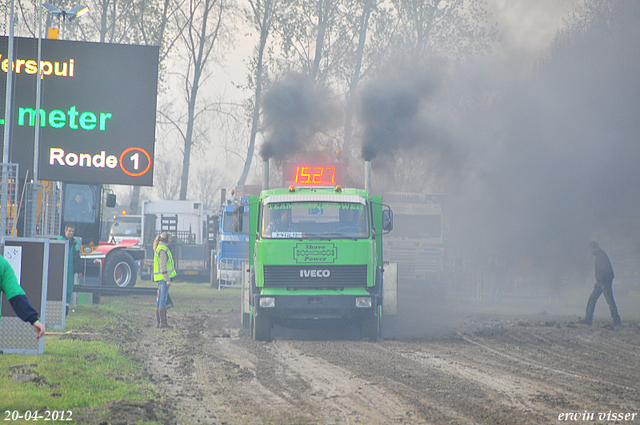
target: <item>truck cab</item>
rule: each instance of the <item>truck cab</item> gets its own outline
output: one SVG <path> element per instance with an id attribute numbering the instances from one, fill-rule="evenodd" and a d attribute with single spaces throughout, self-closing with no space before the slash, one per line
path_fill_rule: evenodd
<path id="1" fill-rule="evenodd" d="M 389 209 L 383 207 L 380 196 L 372 196 L 368 191 L 357 189 L 343 189 L 339 187 L 310 187 L 264 190 L 259 197 L 250 199 L 250 324 L 252 334 L 255 340 L 271 340 L 271 327 L 277 325 L 288 327 L 326 326 L 332 322 L 346 322 L 358 325 L 362 337 L 374 341 L 378 338 L 383 310 L 383 283 L 382 234 L 392 228 L 392 215 Z"/>
<path id="2" fill-rule="evenodd" d="M 110 225 L 108 238 L 108 242 L 113 243 L 119 243 L 125 240 L 134 241 L 138 244 L 142 241 L 142 216 L 138 215 L 121 215 L 114 217 L 113 221 Z"/>
<path id="3" fill-rule="evenodd" d="M 220 221 L 219 244 L 216 260 L 217 280 L 218 287 L 225 287 L 240 286 L 242 277 L 242 270 L 243 264 L 249 260 L 249 237 L 248 233 L 249 227 L 249 197 L 243 197 L 235 203 L 231 200 L 222 208 Z M 242 225 L 238 226 L 237 219 L 243 220 Z"/>
<path id="4" fill-rule="evenodd" d="M 96 285 L 113 286 L 123 288 L 132 287 L 136 284 L 138 269 L 136 262 L 144 257 L 144 251 L 138 247 L 136 242 L 124 240 L 109 242 L 100 241 L 103 213 L 104 207 L 115 207 L 116 199 L 114 194 L 106 192 L 101 184 L 90 184 L 65 183 L 63 187 L 62 218 L 62 231 L 69 224 L 73 224 L 75 228 L 75 236 L 81 244 L 81 258 L 83 262 L 83 276 L 80 283 L 84 285 Z"/>

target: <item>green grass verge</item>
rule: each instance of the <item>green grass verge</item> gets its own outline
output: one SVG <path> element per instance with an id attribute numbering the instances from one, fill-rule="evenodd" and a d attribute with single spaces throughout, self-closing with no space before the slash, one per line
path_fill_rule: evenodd
<path id="1" fill-rule="evenodd" d="M 100 341 L 88 341 L 52 338 L 45 342 L 45 354 L 40 356 L 6 355 L 0 356 L 0 370 L 5 371 L 0 378 L 0 411 L 17 410 L 23 412 L 27 410 L 41 410 L 71 409 L 79 407 L 98 406 L 113 400 L 142 400 L 153 396 L 151 387 L 141 372 L 139 365 L 118 352 L 117 346 Z M 13 382 L 13 375 L 17 372 L 24 372 L 36 375 L 34 382 Z M 11 365 L 28 364 L 25 368 L 10 369 Z"/>
<path id="2" fill-rule="evenodd" d="M 75 307 L 67 317 L 65 330 L 83 333 L 101 334 L 97 339 L 90 335 L 78 339 L 51 335 L 62 331 L 47 330 L 51 334 L 45 337 L 44 354 L 35 356 L 8 354 L 0 354 L 0 420 L 5 421 L 5 411 L 18 411 L 23 414 L 27 411 L 79 410 L 103 406 L 115 400 L 138 402 L 153 400 L 156 396 L 155 387 L 149 380 L 141 364 L 128 356 L 127 344 L 134 343 L 141 330 L 135 323 L 139 322 L 141 315 L 152 317 L 155 306 L 155 297 L 138 295 L 123 297 L 102 297 L 99 304 Z M 175 282 L 169 289 L 176 306 L 174 311 L 190 312 L 205 311 L 226 311 L 239 308 L 239 289 L 216 290 L 206 283 Z M 14 382 L 14 376 L 19 373 L 35 375 L 35 379 L 29 382 Z M 140 286 L 153 286 L 153 282 L 141 281 Z M 31 422 L 10 421 L 14 424 Z"/>

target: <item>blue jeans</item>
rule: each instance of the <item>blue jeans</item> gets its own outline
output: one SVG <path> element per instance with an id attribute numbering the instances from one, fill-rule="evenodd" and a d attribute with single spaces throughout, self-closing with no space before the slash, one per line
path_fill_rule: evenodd
<path id="1" fill-rule="evenodd" d="M 162 280 L 164 281 L 159 281 L 158 289 L 157 294 L 157 300 L 156 307 L 166 307 L 166 305 L 168 294 L 168 287 L 166 281 Z"/>
<path id="2" fill-rule="evenodd" d="M 590 322 L 593 320 L 596 303 L 600 296 L 604 295 L 605 299 L 609 306 L 611 316 L 615 324 L 621 321 L 614 298 L 612 288 L 612 279 L 604 282 L 596 282 L 591 295 L 588 300 L 585 319 Z"/>

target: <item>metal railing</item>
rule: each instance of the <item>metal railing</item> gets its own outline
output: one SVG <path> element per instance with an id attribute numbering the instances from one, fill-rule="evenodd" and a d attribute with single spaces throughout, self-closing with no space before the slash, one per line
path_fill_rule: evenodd
<path id="1" fill-rule="evenodd" d="M 17 188 L 18 164 L 0 163 L 0 191 L 1 195 L 0 212 L 0 235 L 5 236 L 17 236 L 17 231 L 16 227 L 18 199 L 17 198 L 18 192 Z"/>
<path id="2" fill-rule="evenodd" d="M 219 259 L 218 270 L 218 288 L 234 288 L 242 286 L 242 272 L 244 259 L 236 258 Z M 216 267 L 216 265 L 212 263 L 212 267 Z"/>
<path id="3" fill-rule="evenodd" d="M 61 222 L 60 207 L 62 200 L 62 190 L 54 186 L 48 189 L 46 183 L 27 183 L 25 186 L 25 192 L 23 197 L 24 213 L 24 231 L 25 237 L 45 237 L 43 238 L 55 237 L 59 235 Z"/>

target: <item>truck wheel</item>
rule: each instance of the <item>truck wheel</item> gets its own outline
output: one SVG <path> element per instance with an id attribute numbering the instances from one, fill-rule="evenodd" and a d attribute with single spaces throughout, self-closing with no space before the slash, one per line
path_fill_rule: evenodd
<path id="1" fill-rule="evenodd" d="M 379 319 L 378 315 L 373 312 L 371 314 L 366 316 L 363 320 L 361 324 L 361 335 L 362 339 L 366 339 L 372 342 L 376 342 L 377 341 L 380 328 L 379 323 Z"/>
<path id="2" fill-rule="evenodd" d="M 123 251 L 118 251 L 108 255 L 104 264 L 103 275 L 103 280 L 106 285 L 115 286 L 122 288 L 131 287 L 135 286 L 137 278 L 137 268 L 133 257 L 129 254 Z"/>
<path id="3" fill-rule="evenodd" d="M 253 316 L 253 330 L 252 334 L 255 341 L 271 341 L 271 324 L 269 318 L 261 315 L 262 316 Z"/>

